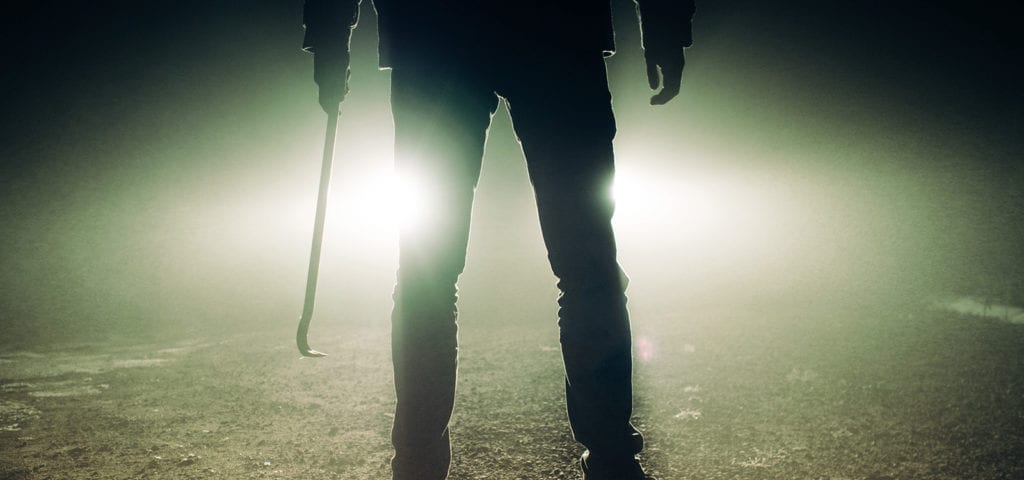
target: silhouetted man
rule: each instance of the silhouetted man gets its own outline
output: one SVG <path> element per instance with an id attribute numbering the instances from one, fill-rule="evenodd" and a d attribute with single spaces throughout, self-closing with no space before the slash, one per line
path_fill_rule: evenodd
<path id="1" fill-rule="evenodd" d="M 641 434 L 631 425 L 631 341 L 625 294 L 625 277 L 618 266 L 611 222 L 613 208 L 610 191 L 614 168 L 612 142 L 616 130 L 603 57 L 614 51 L 610 0 L 373 0 L 378 16 L 380 66 L 392 69 L 392 107 L 395 131 L 396 172 L 423 182 L 424 203 L 432 206 L 431 224 L 415 232 L 402 230 L 392 318 L 392 347 L 397 405 L 392 434 L 395 453 L 392 462 L 394 480 L 434 480 L 446 478 L 451 458 L 448 425 L 454 401 L 457 361 L 456 282 L 464 266 L 473 197 L 480 170 L 487 130 L 501 96 L 506 101 L 528 164 L 551 268 L 558 279 L 560 339 L 565 369 L 568 416 L 575 439 L 586 447 L 581 463 L 586 480 L 633 480 L 645 478 L 636 456 L 643 446 Z M 314 53 L 314 73 L 324 111 L 335 112 L 347 91 L 350 32 L 358 17 L 358 0 L 305 0 L 305 48 Z M 650 102 L 663 105 L 679 92 L 685 48 L 691 44 L 692 0 L 638 0 L 650 88 L 663 88 Z"/>

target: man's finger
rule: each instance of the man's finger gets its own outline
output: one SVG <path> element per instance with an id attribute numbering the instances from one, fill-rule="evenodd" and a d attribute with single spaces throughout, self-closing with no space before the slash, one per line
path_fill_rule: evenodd
<path id="1" fill-rule="evenodd" d="M 339 105 L 344 98 L 347 88 L 346 84 L 345 90 L 329 87 L 321 87 L 319 93 L 319 102 L 323 110 L 327 113 L 334 113 L 338 111 Z"/>
<path id="2" fill-rule="evenodd" d="M 332 114 L 337 113 L 340 109 L 340 101 L 336 102 L 329 100 L 321 100 L 320 105 L 323 111 L 328 114 Z"/>
<path id="3" fill-rule="evenodd" d="M 662 78 L 663 86 L 662 90 L 651 98 L 651 105 L 663 105 L 677 96 L 680 91 L 682 74 L 685 63 L 682 61 L 661 66 Z"/>
<path id="4" fill-rule="evenodd" d="M 681 69 L 677 71 L 671 71 L 667 72 L 663 69 L 663 89 L 651 98 L 651 105 L 663 105 L 677 96 L 680 91 L 681 85 Z"/>
<path id="5" fill-rule="evenodd" d="M 661 82 L 660 75 L 658 69 L 657 63 L 652 60 L 649 57 L 646 61 L 647 79 L 648 77 L 649 86 L 652 90 L 656 90 L 660 86 Z"/>
<path id="6" fill-rule="evenodd" d="M 678 95 L 679 91 L 679 87 L 674 88 L 670 88 L 667 86 L 655 95 L 651 97 L 650 104 L 653 105 L 663 105 L 667 103 Z"/>

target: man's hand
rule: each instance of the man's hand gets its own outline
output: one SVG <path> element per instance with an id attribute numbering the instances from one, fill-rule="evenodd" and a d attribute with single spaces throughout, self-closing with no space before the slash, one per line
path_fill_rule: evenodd
<path id="1" fill-rule="evenodd" d="M 338 113 L 339 105 L 344 99 L 348 91 L 348 81 L 350 76 L 349 63 L 351 58 L 347 49 L 338 49 L 318 48 L 314 54 L 314 80 L 319 87 L 319 102 L 323 110 L 329 114 Z"/>
<path id="2" fill-rule="evenodd" d="M 645 53 L 647 75 L 650 88 L 656 90 L 661 87 L 661 91 L 652 96 L 650 101 L 651 105 L 664 105 L 679 94 L 681 86 L 681 79 L 685 63 L 685 57 L 683 49 L 646 48 Z"/>

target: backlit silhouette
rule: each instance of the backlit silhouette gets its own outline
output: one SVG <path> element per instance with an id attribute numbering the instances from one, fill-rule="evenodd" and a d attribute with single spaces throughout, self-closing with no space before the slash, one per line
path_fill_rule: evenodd
<path id="1" fill-rule="evenodd" d="M 392 319 L 392 342 L 397 406 L 392 433 L 395 454 L 392 461 L 394 480 L 434 480 L 446 478 L 451 458 L 448 425 L 454 402 L 457 363 L 456 282 L 464 266 L 474 192 L 480 172 L 487 129 L 501 97 L 505 99 L 526 158 L 551 267 L 558 279 L 560 339 L 565 369 L 568 412 L 574 438 L 586 447 L 581 463 L 586 480 L 633 480 L 646 478 L 637 458 L 643 446 L 642 436 L 629 422 L 632 407 L 630 330 L 624 290 L 626 278 L 618 266 L 611 220 L 614 207 L 609 193 L 614 171 L 612 142 L 616 128 L 603 58 L 614 51 L 611 10 L 608 0 L 518 1 L 374 0 L 378 16 L 380 65 L 392 69 L 392 106 L 395 130 L 396 172 L 416 179 L 433 212 L 427 228 L 402 231 Z M 349 37 L 358 15 L 358 0 L 306 0 L 304 48 L 314 53 L 314 73 L 324 111 L 335 112 L 348 91 Z M 684 48 L 691 44 L 692 1 L 638 0 L 650 88 L 661 89 L 650 101 L 661 105 L 677 95 L 684 64 Z"/>

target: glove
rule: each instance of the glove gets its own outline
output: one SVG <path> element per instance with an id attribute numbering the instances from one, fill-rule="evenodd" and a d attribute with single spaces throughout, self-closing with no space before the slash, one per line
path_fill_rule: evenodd
<path id="1" fill-rule="evenodd" d="M 350 55 L 348 50 L 344 48 L 321 48 L 316 49 L 314 53 L 314 80 L 319 88 L 319 102 L 323 110 L 330 115 L 338 112 L 340 104 L 348 92 L 348 81 L 350 77 Z"/>
<path id="2" fill-rule="evenodd" d="M 685 63 L 685 56 L 683 48 L 665 48 L 660 46 L 653 48 L 649 46 L 644 53 L 649 86 L 653 90 L 657 90 L 660 86 L 661 90 L 651 97 L 650 101 L 651 105 L 664 105 L 679 94 L 681 86 L 681 79 Z"/>
<path id="3" fill-rule="evenodd" d="M 693 44 L 692 19 L 696 9 L 693 0 L 636 0 L 641 20 L 641 27 L 647 75 L 650 88 L 654 90 L 661 88 L 650 100 L 651 105 L 664 105 L 679 94 L 685 61 L 684 48 Z"/>

